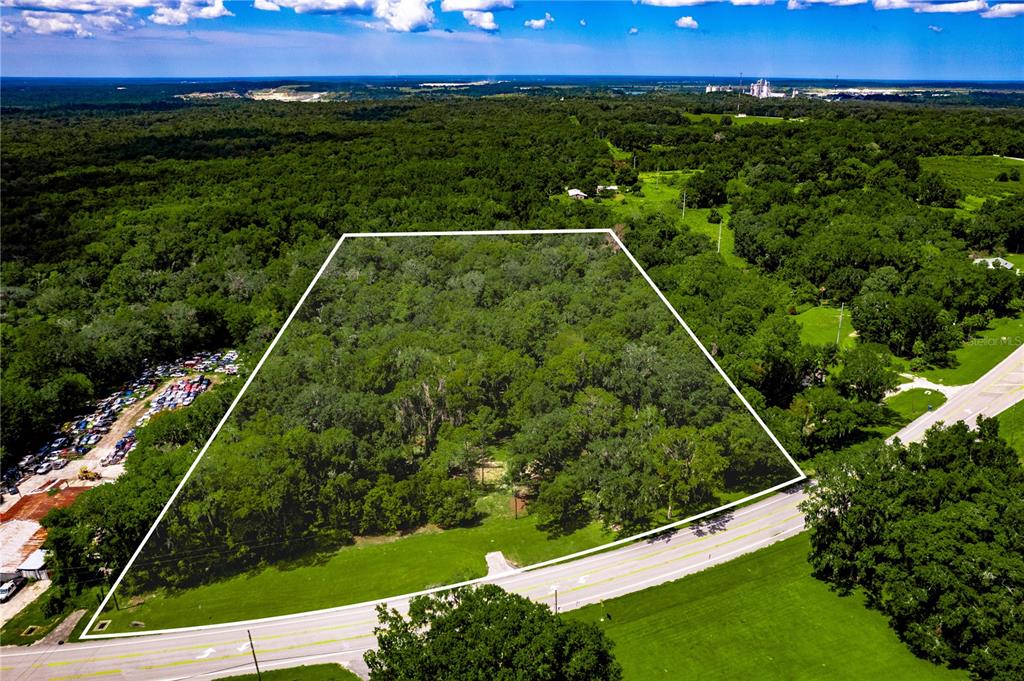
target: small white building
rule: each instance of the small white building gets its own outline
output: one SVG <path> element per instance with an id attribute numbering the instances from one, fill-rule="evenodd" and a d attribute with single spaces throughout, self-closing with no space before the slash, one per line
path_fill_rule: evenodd
<path id="1" fill-rule="evenodd" d="M 18 570 L 19 574 L 25 578 L 37 580 L 48 579 L 48 574 L 45 567 L 46 559 L 46 551 L 43 549 L 37 549 L 24 561 L 19 565 Z"/>
<path id="2" fill-rule="evenodd" d="M 610 192 L 614 193 L 619 191 L 618 185 L 597 185 L 597 192 L 599 193 Z"/>
<path id="3" fill-rule="evenodd" d="M 988 258 L 977 258 L 973 260 L 973 264 L 978 265 L 984 265 L 989 269 L 993 269 L 1000 268 L 1012 270 L 1016 269 L 1015 265 L 1002 257 L 990 257 Z"/>
<path id="4" fill-rule="evenodd" d="M 580 190 L 575 188 L 570 188 L 567 192 L 569 197 L 575 199 L 580 200 L 588 198 L 588 195 Z"/>

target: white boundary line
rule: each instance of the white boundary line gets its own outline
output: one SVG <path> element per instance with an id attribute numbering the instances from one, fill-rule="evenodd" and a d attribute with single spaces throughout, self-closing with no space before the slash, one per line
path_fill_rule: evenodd
<path id="1" fill-rule="evenodd" d="M 346 239 L 359 238 L 480 236 L 512 236 L 578 234 L 601 234 L 611 237 L 751 414 L 797 472 L 797 477 L 741 499 L 681 520 L 605 544 L 564 556 L 523 567 L 502 576 L 527 572 L 617 547 L 709 516 L 751 501 L 806 479 L 805 474 L 730 379 L 612 229 L 590 229 L 477 230 L 457 231 L 381 232 L 344 233 L 338 240 L 238 393 L 135 551 L 99 605 L 80 636 L 80 640 L 112 639 L 236 627 L 335 612 L 429 594 L 488 581 L 488 576 L 410 593 L 359 603 L 289 614 L 241 621 L 146 631 L 97 634 L 89 632 L 181 491 L 242 397 Z"/>

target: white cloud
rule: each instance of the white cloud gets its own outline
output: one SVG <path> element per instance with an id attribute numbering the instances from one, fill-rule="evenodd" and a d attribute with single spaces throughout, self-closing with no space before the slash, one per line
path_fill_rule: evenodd
<path id="1" fill-rule="evenodd" d="M 374 11 L 375 16 L 383 20 L 389 29 L 400 32 L 407 32 L 427 29 L 435 20 L 435 16 L 430 6 L 430 0 L 385 0 L 377 2 Z"/>
<path id="2" fill-rule="evenodd" d="M 464 17 L 470 25 L 486 31 L 495 31 L 499 29 L 499 25 L 495 22 L 493 12 L 487 11 L 478 11 L 468 10 L 463 12 Z"/>
<path id="3" fill-rule="evenodd" d="M 161 25 L 172 26 L 178 26 L 186 24 L 191 18 L 208 19 L 214 19 L 234 15 L 224 7 L 224 0 L 181 0 L 176 7 L 169 5 L 158 6 L 149 18 L 150 22 Z"/>
<path id="4" fill-rule="evenodd" d="M 582 19 L 582 17 L 579 21 L 579 24 L 580 26 L 585 28 L 587 26 L 587 22 L 586 19 Z"/>
<path id="5" fill-rule="evenodd" d="M 510 9 L 514 8 L 514 0 L 442 0 L 441 6 L 441 10 L 445 12 L 485 11 L 489 11 L 497 9 Z"/>
<path id="6" fill-rule="evenodd" d="M 943 30 L 943 28 L 939 26 L 935 25 L 928 25 L 928 29 L 933 32 L 937 33 L 941 33 Z"/>
<path id="7" fill-rule="evenodd" d="M 433 0 L 270 0 L 269 4 L 278 8 L 287 6 L 299 14 L 315 14 L 346 13 L 369 14 L 379 21 L 363 24 L 368 27 L 402 32 L 419 31 L 429 28 L 437 18 L 430 6 Z M 254 5 L 259 9 L 277 11 L 272 8 Z"/>
<path id="8" fill-rule="evenodd" d="M 989 9 L 986 0 L 965 0 L 959 2 L 937 3 L 922 3 L 913 5 L 914 11 L 920 13 L 965 13 L 983 11 Z"/>
<path id="9" fill-rule="evenodd" d="M 698 22 L 694 20 L 692 16 L 683 16 L 674 21 L 676 28 L 694 29 L 698 29 Z"/>
<path id="10" fill-rule="evenodd" d="M 160 7 L 156 9 L 149 19 L 153 23 L 160 25 L 175 26 L 185 25 L 189 20 L 190 16 L 188 12 L 184 7 L 179 5 L 179 8 L 164 7 Z"/>
<path id="11" fill-rule="evenodd" d="M 529 19 L 523 22 L 525 27 L 535 30 L 540 30 L 544 29 L 547 23 L 553 23 L 555 18 L 549 13 L 545 13 L 545 17 L 538 19 Z"/>
<path id="12" fill-rule="evenodd" d="M 640 32 L 638 28 L 634 26 L 629 28 L 628 33 L 630 35 L 636 35 Z"/>
<path id="13" fill-rule="evenodd" d="M 1024 2 L 1018 3 L 998 3 L 992 6 L 980 15 L 984 18 L 1011 18 L 1024 14 Z"/>
<path id="14" fill-rule="evenodd" d="M 267 11 L 280 11 L 280 6 L 269 0 L 255 0 L 253 7 L 260 10 Z"/>
<path id="15" fill-rule="evenodd" d="M 80 38 L 90 38 L 94 35 L 84 27 L 79 15 L 48 11 L 22 11 L 22 17 L 26 27 L 36 34 L 45 35 L 68 35 Z"/>
<path id="16" fill-rule="evenodd" d="M 18 29 L 16 25 L 6 21 L 2 21 L 0 24 L 0 31 L 4 35 L 12 35 L 17 32 Z"/>

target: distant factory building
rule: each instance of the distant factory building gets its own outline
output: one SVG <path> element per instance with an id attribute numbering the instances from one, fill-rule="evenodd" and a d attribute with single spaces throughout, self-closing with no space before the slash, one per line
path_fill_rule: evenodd
<path id="1" fill-rule="evenodd" d="M 751 84 L 749 90 L 749 95 L 753 96 L 760 99 L 769 98 L 782 98 L 786 96 L 785 93 L 772 91 L 770 82 L 764 79 L 759 79 L 759 80 Z"/>

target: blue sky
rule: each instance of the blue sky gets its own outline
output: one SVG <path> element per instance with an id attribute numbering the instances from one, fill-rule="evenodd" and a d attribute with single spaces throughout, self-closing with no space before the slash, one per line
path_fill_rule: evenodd
<path id="1" fill-rule="evenodd" d="M 62 76 L 185 77 L 446 74 L 582 74 L 831 77 L 851 78 L 1024 80 L 1024 2 L 909 0 L 669 0 L 562 2 L 506 0 L 181 0 L 0 0 L 2 76 Z"/>

